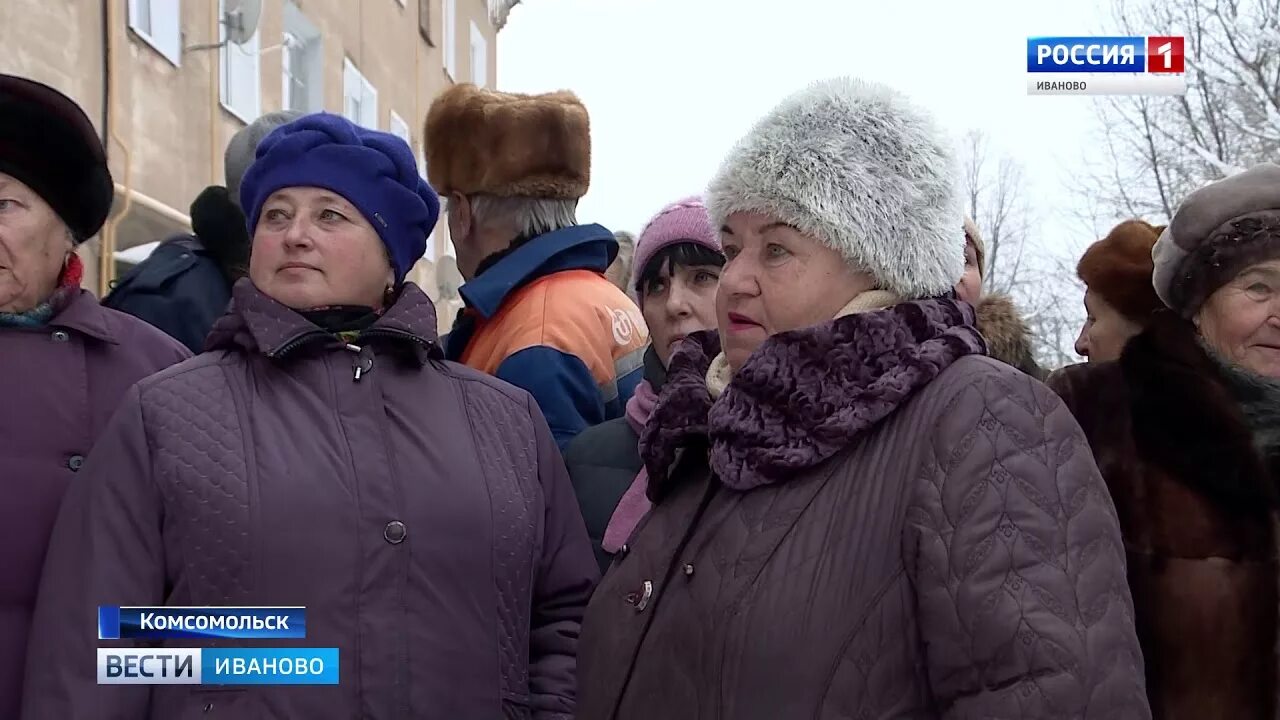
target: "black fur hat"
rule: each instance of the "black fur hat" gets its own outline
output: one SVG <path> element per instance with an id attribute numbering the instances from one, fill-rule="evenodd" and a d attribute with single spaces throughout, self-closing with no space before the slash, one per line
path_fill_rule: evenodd
<path id="1" fill-rule="evenodd" d="M 109 215 L 114 193 L 114 185 L 108 168 L 104 149 L 96 131 L 82 109 L 71 98 L 48 86 L 22 77 L 0 74 L 0 171 L 17 179 L 42 198 L 70 228 L 78 243 L 98 233 Z"/>

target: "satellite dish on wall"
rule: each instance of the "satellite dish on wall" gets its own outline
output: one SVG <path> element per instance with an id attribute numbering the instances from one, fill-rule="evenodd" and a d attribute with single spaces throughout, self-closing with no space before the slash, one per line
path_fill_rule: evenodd
<path id="1" fill-rule="evenodd" d="M 226 39 L 229 44 L 242 45 L 246 43 L 254 36 L 257 31 L 260 20 L 262 8 L 262 0 L 225 0 L 223 21 L 226 27 Z"/>

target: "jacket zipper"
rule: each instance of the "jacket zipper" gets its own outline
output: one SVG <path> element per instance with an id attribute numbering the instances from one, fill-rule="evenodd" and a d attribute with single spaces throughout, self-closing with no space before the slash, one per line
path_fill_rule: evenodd
<path id="1" fill-rule="evenodd" d="M 435 343 L 408 332 L 383 328 L 370 330 L 360 334 L 355 340 L 362 342 L 369 338 L 385 337 L 407 339 L 428 350 L 434 347 Z M 367 345 L 363 346 L 353 343 L 344 343 L 343 348 L 356 354 L 353 364 L 353 381 L 357 382 L 372 369 L 373 359 L 371 353 L 366 350 Z M 324 331 L 313 331 L 302 334 L 268 355 L 274 359 L 280 359 L 306 343 L 334 336 Z"/>
<path id="2" fill-rule="evenodd" d="M 295 338 L 268 355 L 273 359 L 279 359 L 303 345 L 329 335 L 323 331 L 316 330 L 307 332 Z"/>
<path id="3" fill-rule="evenodd" d="M 435 343 L 408 332 L 383 328 L 373 328 L 357 336 L 356 341 L 366 343 L 362 346 L 354 343 L 345 344 L 345 348 L 358 354 L 354 362 L 353 375 L 353 380 L 358 382 L 364 374 L 372 370 L 374 360 L 372 352 L 368 350 L 367 339 L 380 337 L 406 339 L 428 350 L 432 348 Z"/>
<path id="4" fill-rule="evenodd" d="M 376 337 L 400 338 L 409 340 L 422 347 L 429 349 L 437 344 L 431 341 L 409 332 L 385 328 L 373 328 L 362 333 L 357 337 L 357 341 L 365 341 L 367 338 Z"/>

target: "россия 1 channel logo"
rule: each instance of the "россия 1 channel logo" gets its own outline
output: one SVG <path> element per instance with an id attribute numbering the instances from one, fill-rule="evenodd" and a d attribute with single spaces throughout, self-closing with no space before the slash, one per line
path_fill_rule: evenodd
<path id="1" fill-rule="evenodd" d="M 1186 93 L 1184 39 L 1180 36 L 1116 36 L 1112 37 L 1030 37 L 1027 41 L 1027 87 L 1029 95 L 1181 95 Z"/>

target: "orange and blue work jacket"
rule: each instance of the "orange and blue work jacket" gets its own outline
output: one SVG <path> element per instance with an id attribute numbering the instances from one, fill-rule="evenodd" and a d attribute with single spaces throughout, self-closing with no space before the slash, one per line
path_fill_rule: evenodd
<path id="1" fill-rule="evenodd" d="M 495 376 L 530 392 L 540 407 L 561 449 L 583 429 L 620 416 L 643 375 L 643 355 L 648 343 L 648 331 L 635 302 L 602 275 L 617 253 L 617 243 L 610 231 L 598 224 L 565 228 L 529 240 L 460 288 L 465 305 L 446 342 L 447 358 Z"/>

